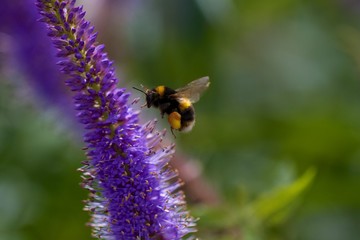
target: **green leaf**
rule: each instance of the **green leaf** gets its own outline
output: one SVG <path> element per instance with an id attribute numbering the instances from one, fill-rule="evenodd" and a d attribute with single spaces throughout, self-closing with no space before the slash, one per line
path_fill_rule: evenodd
<path id="1" fill-rule="evenodd" d="M 266 194 L 261 197 L 249 206 L 249 210 L 257 219 L 261 220 L 266 221 L 270 224 L 275 225 L 284 222 L 287 218 L 294 208 L 294 204 L 298 199 L 298 198 L 309 186 L 312 182 L 316 174 L 315 168 L 309 168 L 301 177 L 291 184 L 287 186 L 277 188 Z"/>

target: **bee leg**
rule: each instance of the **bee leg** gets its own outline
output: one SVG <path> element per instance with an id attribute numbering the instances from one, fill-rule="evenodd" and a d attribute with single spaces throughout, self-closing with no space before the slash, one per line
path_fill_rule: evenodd
<path id="1" fill-rule="evenodd" d="M 164 115 L 166 112 L 169 112 L 170 103 L 163 103 L 159 105 L 159 108 L 161 113 L 162 119 Z"/>
<path id="2" fill-rule="evenodd" d="M 171 126 L 171 132 L 175 139 L 176 139 L 176 136 L 173 131 L 173 128 Z"/>

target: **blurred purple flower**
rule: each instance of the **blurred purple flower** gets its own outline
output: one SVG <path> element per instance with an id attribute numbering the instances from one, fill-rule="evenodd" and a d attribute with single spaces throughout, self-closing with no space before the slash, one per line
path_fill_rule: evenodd
<path id="1" fill-rule="evenodd" d="M 73 115 L 71 104 L 71 98 L 67 96 L 65 87 L 61 84 L 63 76 L 59 71 L 59 67 L 56 65 L 55 48 L 51 46 L 51 41 L 46 35 L 46 28 L 37 22 L 38 18 L 40 17 L 33 0 L 4 0 L 1 2 L 0 15 L 0 31 L 10 36 L 10 47 L 6 49 L 7 53 L 13 62 L 8 67 L 15 69 L 15 72 L 21 72 L 38 96 L 40 96 L 42 101 L 48 104 L 48 106 L 54 105 L 69 115 Z M 10 76 L 16 84 L 19 76 L 15 74 Z"/>
<path id="2" fill-rule="evenodd" d="M 168 168 L 168 162 L 174 152 L 174 145 L 164 148 L 158 147 L 161 140 L 161 133 L 153 133 L 155 123 L 149 123 L 143 126 L 138 125 L 138 116 L 127 102 L 130 95 L 123 89 L 116 88 L 117 80 L 114 75 L 114 69 L 104 50 L 104 45 L 97 45 L 94 29 L 84 18 L 85 13 L 81 7 L 74 7 L 75 0 L 37 0 L 37 5 L 42 16 L 41 20 L 47 24 L 49 36 L 58 50 L 57 55 L 60 59 L 61 71 L 70 77 L 65 83 L 75 94 L 74 98 L 79 120 L 84 124 L 86 131 L 84 139 L 87 145 L 87 159 L 81 169 L 84 179 L 83 186 L 90 191 L 90 198 L 85 209 L 91 212 L 92 220 L 90 224 L 93 228 L 93 235 L 98 238 L 109 239 L 180 239 L 189 233 L 194 231 L 195 222 L 185 209 L 184 195 L 178 189 L 182 182 L 176 180 L 177 174 Z"/>

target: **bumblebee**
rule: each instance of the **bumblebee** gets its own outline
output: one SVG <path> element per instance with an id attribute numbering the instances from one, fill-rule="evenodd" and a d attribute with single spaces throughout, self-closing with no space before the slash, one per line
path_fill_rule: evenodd
<path id="1" fill-rule="evenodd" d="M 210 84 L 209 77 L 203 77 L 193 81 L 181 88 L 174 90 L 168 87 L 162 85 L 151 89 L 142 90 L 134 87 L 134 89 L 138 90 L 146 95 L 146 103 L 144 106 L 150 107 L 154 107 L 159 109 L 163 118 L 166 113 L 168 116 L 168 121 L 171 127 L 171 131 L 174 136 L 173 130 L 179 130 L 177 131 L 187 132 L 191 131 L 195 123 L 195 112 L 193 104 L 198 101 L 202 93 L 207 89 Z"/>

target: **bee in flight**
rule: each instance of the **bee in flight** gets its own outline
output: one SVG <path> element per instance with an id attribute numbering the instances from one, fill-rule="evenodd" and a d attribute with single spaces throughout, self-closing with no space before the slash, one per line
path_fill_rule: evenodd
<path id="1" fill-rule="evenodd" d="M 195 123 L 195 112 L 194 108 L 192 104 L 198 101 L 202 93 L 207 89 L 210 84 L 209 77 L 203 77 L 198 79 L 191 82 L 185 86 L 181 88 L 174 90 L 168 87 L 162 85 L 151 89 L 142 90 L 134 87 L 133 88 L 145 94 L 146 96 L 146 104 L 143 106 L 159 108 L 162 118 L 166 112 L 168 115 L 168 121 L 170 125 L 172 134 L 174 135 L 173 130 L 188 132 L 192 129 Z"/>

